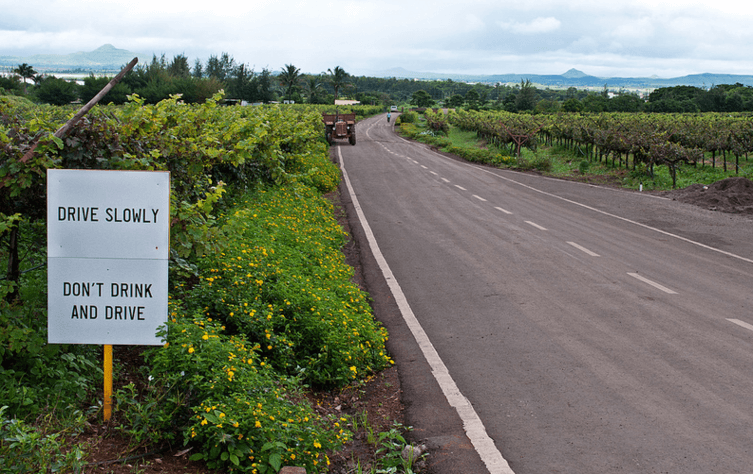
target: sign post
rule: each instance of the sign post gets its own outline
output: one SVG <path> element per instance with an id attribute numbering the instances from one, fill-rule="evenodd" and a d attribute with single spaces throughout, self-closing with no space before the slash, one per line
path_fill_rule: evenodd
<path id="1" fill-rule="evenodd" d="M 48 237 L 48 342 L 70 344 L 105 344 L 105 418 L 109 419 L 112 345 L 161 345 L 162 341 L 156 334 L 157 328 L 167 322 L 169 235 L 169 172 L 84 170 L 51 170 L 47 171 L 48 206 L 47 211 Z"/>

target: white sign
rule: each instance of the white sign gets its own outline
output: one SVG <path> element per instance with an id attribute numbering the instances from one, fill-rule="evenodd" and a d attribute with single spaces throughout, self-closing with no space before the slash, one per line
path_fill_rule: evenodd
<path id="1" fill-rule="evenodd" d="M 130 345 L 159 345 L 163 342 L 156 335 L 157 328 L 167 321 L 169 237 L 169 201 L 170 187 L 169 172 L 82 170 L 47 170 L 48 213 L 48 343 L 63 343 Z"/>

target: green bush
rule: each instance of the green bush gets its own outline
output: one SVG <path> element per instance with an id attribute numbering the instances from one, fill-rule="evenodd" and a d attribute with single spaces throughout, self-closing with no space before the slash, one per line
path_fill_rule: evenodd
<path id="1" fill-rule="evenodd" d="M 201 448 L 191 459 L 205 461 L 210 468 L 242 472 L 275 473 L 283 464 L 305 466 L 310 473 L 318 472 L 327 465 L 326 451 L 338 449 L 349 440 L 349 435 L 340 425 L 341 419 L 320 417 L 297 390 L 299 381 L 282 376 L 260 356 L 260 345 L 249 341 L 245 337 L 229 335 L 220 322 L 200 315 L 191 316 L 178 304 L 171 304 L 166 343 L 164 347 L 150 351 L 148 357 L 151 373 L 151 400 L 158 400 L 153 413 L 162 415 L 162 421 L 146 416 L 140 417 L 146 430 L 165 429 L 162 423 L 170 423 L 182 431 L 185 444 L 197 444 Z"/>
<path id="2" fill-rule="evenodd" d="M 412 111 L 408 111 L 400 114 L 395 122 L 401 125 L 410 123 L 411 124 L 417 123 L 419 119 L 418 113 Z"/>
<path id="3" fill-rule="evenodd" d="M 290 375 L 301 374 L 308 383 L 320 386 L 340 386 L 360 376 L 382 368 L 390 362 L 384 347 L 387 332 L 375 322 L 365 295 L 351 280 L 352 268 L 346 265 L 340 249 L 344 242 L 342 230 L 332 215 L 331 203 L 301 185 L 261 190 L 248 196 L 242 207 L 230 211 L 223 232 L 227 239 L 222 252 L 208 254 L 199 260 L 198 265 L 203 278 L 186 296 L 188 307 L 202 312 L 208 317 L 223 321 L 232 333 L 239 334 L 260 345 L 261 354 L 279 370 Z"/>

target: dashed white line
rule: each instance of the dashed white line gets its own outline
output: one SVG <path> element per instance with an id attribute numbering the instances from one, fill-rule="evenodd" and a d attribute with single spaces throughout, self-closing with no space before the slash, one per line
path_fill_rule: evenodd
<path id="1" fill-rule="evenodd" d="M 438 175 L 436 172 L 432 171 L 429 172 L 434 175 Z"/>
<path id="2" fill-rule="evenodd" d="M 420 168 L 427 169 L 428 169 L 428 167 L 424 165 L 419 165 L 422 167 Z"/>
<path id="3" fill-rule="evenodd" d="M 677 294 L 676 292 L 660 284 L 646 278 L 636 273 L 630 273 L 629 271 L 628 275 L 633 277 L 658 289 L 668 294 Z"/>
<path id="4" fill-rule="evenodd" d="M 511 215 L 512 213 L 512 212 L 507 210 L 500 207 L 496 207 L 494 208 L 506 214 Z"/>
<path id="5" fill-rule="evenodd" d="M 581 246 L 577 243 L 568 241 L 567 243 L 572 246 L 591 256 L 598 257 L 600 255 L 586 248 Z"/>
<path id="6" fill-rule="evenodd" d="M 459 185 L 453 185 L 457 188 L 464 191 L 467 191 L 467 189 Z"/>
<path id="7" fill-rule="evenodd" d="M 473 194 L 475 195 L 471 195 L 475 198 L 481 201 L 486 202 L 487 200 L 480 196 Z"/>
<path id="8" fill-rule="evenodd" d="M 753 325 L 750 324 L 736 319 L 732 319 L 728 318 L 726 319 L 731 322 L 749 330 L 753 331 Z"/>
<path id="9" fill-rule="evenodd" d="M 451 183 L 449 182 L 451 181 L 445 178 L 441 178 L 442 180 L 443 181 L 447 183 Z"/>
<path id="10" fill-rule="evenodd" d="M 548 231 L 547 230 L 546 228 L 531 221 L 524 221 L 528 224 L 534 227 L 544 231 Z"/>

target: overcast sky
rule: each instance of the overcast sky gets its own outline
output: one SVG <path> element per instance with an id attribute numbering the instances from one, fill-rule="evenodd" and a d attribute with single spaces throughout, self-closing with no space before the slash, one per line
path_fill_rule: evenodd
<path id="1" fill-rule="evenodd" d="M 91 51 L 105 44 L 139 53 L 141 60 L 150 60 L 152 54 L 187 55 L 191 64 L 225 52 L 258 71 L 265 67 L 278 72 L 285 64 L 293 64 L 306 73 L 319 73 L 338 66 L 355 75 L 397 67 L 413 71 L 485 74 L 561 74 L 573 67 L 598 77 L 642 77 L 655 75 L 665 78 L 700 73 L 753 74 L 753 5 L 743 0 L 651 0 L 629 1 L 599 0 L 354 0 L 332 1 L 269 0 L 22 0 L 0 0 L 0 56 L 22 56 L 41 53 L 66 54 L 79 51 Z"/>

